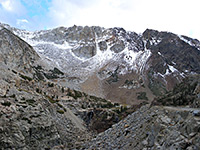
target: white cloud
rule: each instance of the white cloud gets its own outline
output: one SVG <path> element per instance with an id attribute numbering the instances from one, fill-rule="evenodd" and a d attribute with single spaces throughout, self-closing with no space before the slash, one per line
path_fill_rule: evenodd
<path id="1" fill-rule="evenodd" d="M 117 26 L 119 27 L 123 27 L 128 30 L 139 32 L 143 32 L 146 28 L 150 28 L 164 31 L 168 31 L 173 32 L 179 34 L 184 34 L 196 38 L 200 38 L 200 23 L 199 19 L 200 9 L 197 7 L 200 6 L 200 0 L 169 0 L 167 1 L 161 0 L 105 0 L 97 1 L 99 0 L 87 0 L 87 4 L 82 1 L 78 2 L 77 0 L 74 1 L 70 0 L 52 0 L 51 6 L 49 9 L 49 15 L 52 20 L 52 24 L 58 26 L 63 25 L 67 26 L 78 25 L 95 25 L 107 27 L 113 27 Z"/>
<path id="2" fill-rule="evenodd" d="M 16 21 L 17 26 L 19 26 L 21 28 L 26 29 L 27 27 L 27 23 L 28 25 L 29 21 L 25 19 L 17 19 L 17 23 Z"/>
<path id="3" fill-rule="evenodd" d="M 3 1 L 0 1 L 0 2 L 4 9 L 6 9 L 8 11 L 12 11 L 13 9 L 11 3 L 11 1 L 7 0 Z"/>
<path id="4" fill-rule="evenodd" d="M 3 8 L 3 9 L 9 13 L 14 13 L 16 15 L 24 15 L 26 13 L 26 9 L 25 8 L 22 4 L 20 0 L 0 0 L 0 4 Z"/>
<path id="5" fill-rule="evenodd" d="M 19 25 L 23 23 L 28 23 L 28 20 L 24 19 L 17 19 L 17 25 Z"/>
<path id="6" fill-rule="evenodd" d="M 20 0 L 0 0 L 0 22 L 6 23 L 12 26 L 14 26 L 20 28 L 26 28 L 25 24 L 26 22 L 24 19 L 20 20 L 16 18 L 24 18 L 28 17 L 26 15 L 26 11 L 27 13 L 25 6 L 23 6 Z"/>

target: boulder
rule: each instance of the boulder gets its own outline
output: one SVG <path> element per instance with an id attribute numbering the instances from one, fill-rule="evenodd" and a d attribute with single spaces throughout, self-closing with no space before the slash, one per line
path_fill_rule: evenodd
<path id="1" fill-rule="evenodd" d="M 102 52 L 103 51 L 107 50 L 107 43 L 104 41 L 102 41 L 98 43 L 99 48 Z"/>
<path id="2" fill-rule="evenodd" d="M 125 48 L 125 46 L 123 42 L 121 42 L 118 44 L 113 45 L 110 49 L 116 53 L 118 53 L 124 50 Z"/>

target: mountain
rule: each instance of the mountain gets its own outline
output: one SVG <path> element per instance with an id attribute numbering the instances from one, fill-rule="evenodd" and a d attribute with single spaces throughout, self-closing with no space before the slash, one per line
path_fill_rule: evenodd
<path id="1" fill-rule="evenodd" d="M 7 26 L 7 28 L 30 44 L 45 62 L 51 66 L 54 66 L 66 74 L 67 77 L 61 80 L 56 78 L 56 82 L 66 87 L 71 87 L 89 94 L 95 95 L 107 99 L 124 104 L 131 104 L 147 103 L 152 100 L 156 96 L 161 95 L 172 89 L 178 83 L 184 78 L 190 74 L 199 74 L 200 70 L 200 43 L 197 39 L 193 39 L 185 36 L 182 36 L 167 32 L 159 32 L 155 30 L 147 29 L 141 35 L 134 32 L 126 31 L 122 28 L 111 28 L 107 29 L 97 26 L 89 27 L 87 26 L 83 27 L 74 25 L 72 28 L 61 27 L 49 30 L 31 32 L 14 28 Z"/>
<path id="2" fill-rule="evenodd" d="M 67 88 L 50 81 L 50 80 L 58 78 L 64 78 L 65 74 L 58 69 L 45 63 L 45 62 L 30 45 L 7 29 L 1 26 L 0 33 L 0 84 L 0 149 L 58 149 L 63 148 L 68 149 L 77 148 L 98 133 L 107 129 L 113 124 L 118 122 L 133 111 L 134 108 L 121 105 L 117 103 L 112 103 L 109 101 L 104 99 L 89 95 L 85 93 Z"/>
<path id="3" fill-rule="evenodd" d="M 199 95 L 199 69 L 200 45 L 199 41 L 185 36 L 181 36 L 166 32 L 160 32 L 148 29 L 142 34 L 126 31 L 122 28 L 113 28 L 107 29 L 100 27 L 87 27 L 75 26 L 67 28 L 61 27 L 54 29 L 42 31 L 31 32 L 14 28 L 4 24 L 0 24 L 0 136 L 0 149 L 105 149 L 200 149 L 199 130 L 200 113 L 199 106 L 200 102 Z"/>

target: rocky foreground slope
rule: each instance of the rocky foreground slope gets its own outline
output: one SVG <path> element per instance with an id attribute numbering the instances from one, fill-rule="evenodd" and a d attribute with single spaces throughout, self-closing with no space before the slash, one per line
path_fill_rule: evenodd
<path id="1" fill-rule="evenodd" d="M 108 149 L 125 150 L 148 150 L 146 149 L 153 150 L 165 150 L 167 149 L 172 150 L 176 149 L 183 150 L 196 150 L 200 149 L 200 117 L 195 117 L 193 113 L 188 110 L 183 110 L 179 108 L 172 109 L 171 107 L 154 106 L 150 108 L 146 106 L 143 106 L 137 111 L 130 115 L 119 123 L 114 125 L 109 129 L 99 135 L 84 146 L 84 149 L 103 149 L 110 150 Z"/>

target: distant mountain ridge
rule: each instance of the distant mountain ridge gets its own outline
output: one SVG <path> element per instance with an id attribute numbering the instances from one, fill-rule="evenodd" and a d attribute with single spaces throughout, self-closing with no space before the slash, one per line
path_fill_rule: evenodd
<path id="1" fill-rule="evenodd" d="M 159 32 L 155 30 L 148 29 L 141 34 L 126 31 L 122 28 L 111 28 L 107 29 L 95 26 L 89 27 L 74 26 L 69 28 L 63 27 L 55 28 L 55 29 L 31 32 L 6 26 L 7 28 L 33 46 L 36 51 L 46 62 L 46 63 L 56 67 L 67 74 L 68 78 L 62 79 L 62 85 L 81 90 L 87 93 L 118 101 L 119 102 L 132 104 L 134 103 L 143 102 L 135 98 L 141 92 L 145 93 L 151 100 L 156 95 L 160 95 L 171 89 L 187 75 L 193 73 L 199 74 L 200 70 L 200 41 L 184 36 L 177 35 L 167 32 Z"/>

